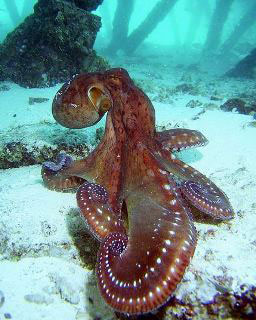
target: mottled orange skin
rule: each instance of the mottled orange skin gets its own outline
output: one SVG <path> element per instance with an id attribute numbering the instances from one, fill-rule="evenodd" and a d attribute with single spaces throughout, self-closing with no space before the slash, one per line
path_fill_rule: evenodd
<path id="1" fill-rule="evenodd" d="M 225 194 L 202 174 L 171 155 L 170 151 L 202 145 L 208 141 L 198 130 L 176 129 L 156 133 L 154 108 L 148 97 L 136 86 L 124 69 L 112 69 L 105 72 L 82 74 L 77 76 L 59 90 L 53 102 L 53 115 L 58 122 L 66 127 L 81 128 L 96 124 L 107 111 L 105 134 L 100 143 L 89 156 L 55 172 L 43 167 L 42 174 L 45 183 L 49 188 L 61 190 L 80 186 L 77 192 L 77 202 L 83 216 L 91 232 L 102 243 L 98 255 L 97 271 L 99 288 L 104 299 L 111 307 L 120 312 L 131 314 L 138 314 L 150 312 L 165 303 L 180 282 L 194 252 L 196 244 L 196 233 L 189 207 L 195 207 L 203 213 L 217 219 L 230 219 L 234 214 Z"/>

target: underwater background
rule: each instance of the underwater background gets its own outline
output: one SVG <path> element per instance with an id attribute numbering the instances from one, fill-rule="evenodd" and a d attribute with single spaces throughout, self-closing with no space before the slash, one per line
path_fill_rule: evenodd
<path id="1" fill-rule="evenodd" d="M 254 0 L 97 0 L 0 0 L 0 224 L 0 319 L 123 319 L 256 319 L 256 199 L 256 146 L 256 4 Z M 61 86 L 79 73 L 104 71 L 111 68 L 124 68 L 139 88 L 149 97 L 155 109 L 157 131 L 185 128 L 201 132 L 209 141 L 207 145 L 191 149 L 176 148 L 171 154 L 205 175 L 223 191 L 233 207 L 234 217 L 227 221 L 212 221 L 195 218 L 194 224 L 197 231 L 197 243 L 193 257 L 176 289 L 165 304 L 148 314 L 131 316 L 108 307 L 98 289 L 95 268 L 99 244 L 91 235 L 79 212 L 75 192 L 60 192 L 48 189 L 43 182 L 41 171 L 43 162 L 56 161 L 60 152 L 65 152 L 77 160 L 87 157 L 100 142 L 105 130 L 105 115 L 96 125 L 80 130 L 61 126 L 52 115 L 52 102 Z"/>

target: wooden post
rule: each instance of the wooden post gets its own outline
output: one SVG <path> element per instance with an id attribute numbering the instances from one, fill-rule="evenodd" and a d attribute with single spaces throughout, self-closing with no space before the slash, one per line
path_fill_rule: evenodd
<path id="1" fill-rule="evenodd" d="M 113 26 L 112 37 L 110 42 L 106 50 L 106 53 L 110 55 L 115 55 L 118 50 L 122 48 L 124 44 L 127 40 L 129 24 L 130 19 L 134 6 L 134 0 L 118 0 L 117 2 L 117 6 L 113 22 Z"/>
<path id="2" fill-rule="evenodd" d="M 140 25 L 129 35 L 125 44 L 124 51 L 128 54 L 129 54 L 133 53 L 136 49 L 147 37 L 157 26 L 166 16 L 171 10 L 174 6 L 178 0 L 159 0 L 157 3 L 148 15 Z"/>
<path id="3" fill-rule="evenodd" d="M 215 10 L 213 14 L 209 28 L 208 33 L 203 52 L 207 54 L 210 53 L 218 48 L 221 41 L 222 33 L 225 23 L 228 17 L 233 0 L 216 0 L 216 5 Z"/>

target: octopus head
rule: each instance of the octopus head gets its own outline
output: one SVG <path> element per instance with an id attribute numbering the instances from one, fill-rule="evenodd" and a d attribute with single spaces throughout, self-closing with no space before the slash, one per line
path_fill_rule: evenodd
<path id="1" fill-rule="evenodd" d="M 112 100 L 108 91 L 103 85 L 101 80 L 102 74 L 100 73 L 89 73 L 85 74 L 81 74 L 76 76 L 71 80 L 63 85 L 54 98 L 52 106 L 52 112 L 56 121 L 65 127 L 70 128 L 75 128 L 77 129 L 91 126 L 97 123 L 112 106 Z"/>

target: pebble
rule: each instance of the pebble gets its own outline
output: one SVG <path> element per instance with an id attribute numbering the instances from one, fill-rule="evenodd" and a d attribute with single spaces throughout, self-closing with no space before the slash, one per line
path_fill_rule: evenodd
<path id="1" fill-rule="evenodd" d="M 24 299 L 29 302 L 39 304 L 45 304 L 49 305 L 49 304 L 53 303 L 53 299 L 50 297 L 46 296 L 42 294 L 28 294 L 24 296 Z"/>
<path id="2" fill-rule="evenodd" d="M 5 301 L 5 298 L 3 293 L 0 289 L 0 308 L 1 308 Z"/>

